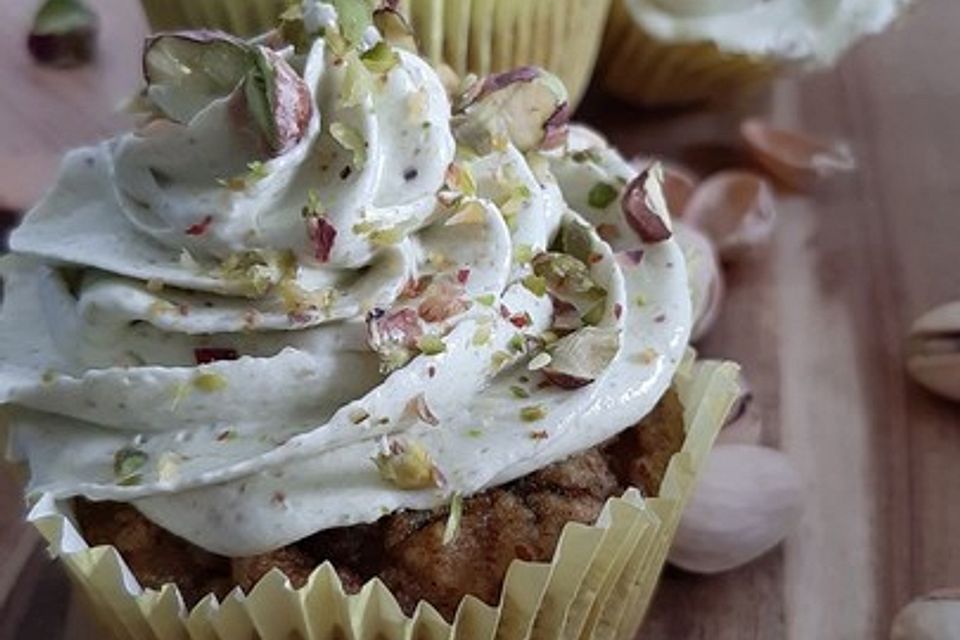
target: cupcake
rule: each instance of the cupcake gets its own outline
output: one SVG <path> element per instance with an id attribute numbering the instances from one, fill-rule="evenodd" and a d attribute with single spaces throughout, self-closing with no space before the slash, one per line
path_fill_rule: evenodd
<path id="1" fill-rule="evenodd" d="M 401 21 L 308 1 L 288 12 L 277 30 L 251 41 L 212 31 L 165 32 L 146 41 L 137 130 L 66 155 L 57 182 L 10 237 L 11 254 L 0 261 L 5 297 L 0 319 L 0 365 L 9 457 L 27 470 L 30 515 L 108 628 L 120 637 L 432 637 L 473 637 L 496 629 L 503 637 L 599 632 L 630 638 L 642 616 L 697 469 L 736 395 L 735 364 L 693 362 L 687 350 L 692 317 L 683 255 L 673 237 L 656 166 L 637 175 L 603 139 L 565 122 L 568 99 L 558 79 L 534 67 L 486 77 L 451 102 L 430 64 L 380 34 L 394 34 Z"/>
<path id="2" fill-rule="evenodd" d="M 444 63 L 461 76 L 471 73 L 481 75 L 509 70 L 518 66 L 536 65 L 555 73 L 567 86 L 573 106 L 578 103 L 589 83 L 597 56 L 609 7 L 610 0 L 493 0 L 470 2 L 459 0 L 400 0 L 400 8 L 410 19 L 425 56 L 435 64 Z"/>
<path id="3" fill-rule="evenodd" d="M 636 104 L 651 106 L 686 104 L 734 96 L 764 83 L 784 71 L 817 69 L 830 66 L 854 43 L 864 35 L 883 31 L 904 9 L 910 0 L 772 0 L 614 0 L 601 54 L 600 73 L 603 86 L 615 95 Z"/>
<path id="4" fill-rule="evenodd" d="M 162 31 L 189 28 L 197 29 L 202 28 L 219 29 L 242 36 L 252 36 L 266 31 L 273 27 L 279 15 L 289 3 L 285 0 L 140 0 L 152 31 Z"/>

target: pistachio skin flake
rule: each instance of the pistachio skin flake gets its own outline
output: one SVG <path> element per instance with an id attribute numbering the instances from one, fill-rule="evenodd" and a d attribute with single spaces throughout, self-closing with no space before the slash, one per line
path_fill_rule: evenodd
<path id="1" fill-rule="evenodd" d="M 422 445 L 415 441 L 406 441 L 397 439 L 389 440 L 385 439 L 381 441 L 380 450 L 373 459 L 382 479 L 402 489 L 407 490 L 424 489 L 441 486 L 445 483 L 443 477 L 429 453 Z"/>
<path id="2" fill-rule="evenodd" d="M 546 417 L 547 411 L 543 405 L 530 405 L 521 408 L 519 414 L 521 419 L 525 422 L 535 422 L 541 420 Z"/>
<path id="3" fill-rule="evenodd" d="M 113 469 L 117 484 L 125 486 L 139 484 L 142 478 L 141 472 L 146 464 L 149 457 L 146 452 L 135 447 L 128 447 L 120 448 L 114 455 L 113 464 Z"/>
<path id="4" fill-rule="evenodd" d="M 592 207 L 599 209 L 604 209 L 616 200 L 619 194 L 618 188 L 608 183 L 602 182 L 598 182 L 588 191 L 588 204 Z"/>

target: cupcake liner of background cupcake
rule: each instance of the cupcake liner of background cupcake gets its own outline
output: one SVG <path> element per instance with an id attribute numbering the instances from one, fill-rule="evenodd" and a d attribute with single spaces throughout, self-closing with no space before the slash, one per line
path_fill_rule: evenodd
<path id="1" fill-rule="evenodd" d="M 632 19 L 624 0 L 614 0 L 603 41 L 598 68 L 600 85 L 609 93 L 632 104 L 652 107 L 686 105 L 742 95 L 766 84 L 786 68 L 773 60 L 747 54 L 722 51 L 713 42 L 667 43 L 653 37 Z"/>
<path id="2" fill-rule="evenodd" d="M 214 28 L 244 36 L 253 36 L 271 29 L 275 24 L 279 15 L 288 4 L 287 0 L 142 0 L 142 5 L 152 31 L 157 31 L 187 28 Z"/>
<path id="3" fill-rule="evenodd" d="M 507 572 L 498 606 L 492 607 L 469 595 L 462 602 L 453 621 L 449 623 L 432 607 L 422 601 L 411 618 L 405 615 L 386 585 L 374 578 L 355 594 L 346 594 L 333 567 L 328 562 L 316 568 L 303 588 L 295 590 L 280 571 L 273 569 L 245 596 L 238 588 L 220 602 L 212 593 L 188 611 L 175 585 L 167 584 L 160 591 L 144 590 L 113 546 L 89 547 L 71 520 L 69 508 L 48 495 L 41 498 L 27 517 L 47 540 L 51 554 L 60 557 L 84 598 L 108 631 L 118 638 L 196 639 L 275 638 L 463 638 L 633 638 L 646 612 L 683 508 L 693 488 L 697 474 L 738 393 L 736 364 L 713 361 L 693 362 L 692 354 L 681 366 L 674 382 L 683 404 L 687 435 L 682 450 L 672 457 L 657 498 L 644 499 L 635 488 L 607 502 L 596 524 L 567 523 L 550 563 L 514 561 Z"/>
<path id="4" fill-rule="evenodd" d="M 541 66 L 559 76 L 568 89 L 571 106 L 576 106 L 589 83 L 597 57 L 611 0 L 401 0 L 398 7 L 410 20 L 419 41 L 423 55 L 435 64 L 444 62 L 461 76 L 470 73 L 481 75 L 527 65 Z"/>

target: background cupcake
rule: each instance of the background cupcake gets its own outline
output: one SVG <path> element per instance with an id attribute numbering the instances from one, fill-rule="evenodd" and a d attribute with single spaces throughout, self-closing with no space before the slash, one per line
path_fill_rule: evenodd
<path id="1" fill-rule="evenodd" d="M 588 85 L 597 57 L 610 2 L 606 0 L 401 0 L 398 7 L 411 21 L 423 54 L 434 64 L 445 63 L 461 76 L 470 73 L 481 75 L 527 65 L 535 65 L 548 69 L 560 77 L 566 85 L 572 106 L 577 103 Z M 153 30 L 206 27 L 219 29 L 246 36 L 258 34 L 271 28 L 287 3 L 282 0 L 143 0 L 143 7 Z"/>
<path id="2" fill-rule="evenodd" d="M 830 65 L 862 36 L 884 30 L 903 9 L 910 0 L 648 0 L 614 0 L 601 54 L 600 71 L 603 86 L 618 97 L 637 104 L 654 106 L 693 103 L 738 94 L 762 84 L 783 71 L 823 68 Z"/>

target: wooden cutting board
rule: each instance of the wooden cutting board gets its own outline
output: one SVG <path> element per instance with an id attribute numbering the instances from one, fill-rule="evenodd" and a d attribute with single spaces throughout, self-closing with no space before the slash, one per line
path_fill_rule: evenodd
<path id="1" fill-rule="evenodd" d="M 592 93 L 579 116 L 604 131 L 627 153 L 658 153 L 704 172 L 745 163 L 735 136 L 743 114 L 765 115 L 778 123 L 850 140 L 860 160 L 860 171 L 808 195 L 782 195 L 776 240 L 766 253 L 728 271 L 729 292 L 720 324 L 701 346 L 703 354 L 737 358 L 753 382 L 765 419 L 764 441 L 788 452 L 806 479 L 809 499 L 803 524 L 784 546 L 743 569 L 710 578 L 668 569 L 641 637 L 656 639 L 884 638 L 894 612 L 912 597 L 934 588 L 960 584 L 960 406 L 935 398 L 909 382 L 903 373 L 904 336 L 912 319 L 931 306 L 960 296 L 960 79 L 951 62 L 960 59 L 960 5 L 953 0 L 924 0 L 892 31 L 857 48 L 834 72 L 780 84 L 758 101 L 707 111 L 641 113 Z M 104 22 L 100 56 L 95 66 L 70 72 L 39 69 L 28 59 L 22 42 L 33 1 L 8 0 L 0 26 L 0 209 L 25 208 L 50 181 L 60 152 L 124 126 L 111 109 L 136 87 L 138 45 L 145 28 L 135 2 L 94 1 Z M 19 523 L 19 496 L 12 481 L 0 477 L 0 638 L 97 638 L 83 611 L 76 607 L 61 571 L 35 547 L 35 536 Z"/>

